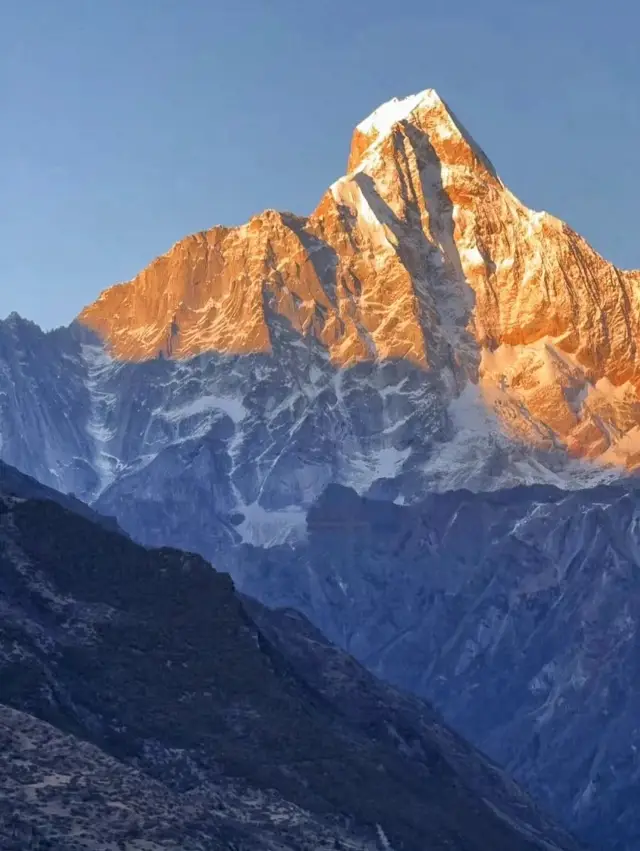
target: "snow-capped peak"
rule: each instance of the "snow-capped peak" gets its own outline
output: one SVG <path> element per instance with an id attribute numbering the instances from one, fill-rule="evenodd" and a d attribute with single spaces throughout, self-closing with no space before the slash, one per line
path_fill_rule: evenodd
<path id="1" fill-rule="evenodd" d="M 575 457 L 640 470 L 640 369 L 636 352 L 640 329 L 640 272 L 622 272 L 609 265 L 576 234 L 556 219 L 529 211 L 504 185 L 486 157 L 435 90 L 428 90 L 386 102 L 358 125 L 352 139 L 346 175 L 333 184 L 309 218 L 267 211 L 238 229 L 216 228 L 188 237 L 129 283 L 113 288 L 81 314 L 78 321 L 103 340 L 117 361 L 185 361 L 202 354 L 222 358 L 260 355 L 260 362 L 294 363 L 302 387 L 315 386 L 315 353 L 334 370 L 389 361 L 442 378 L 442 396 L 434 406 L 448 409 L 468 384 L 481 388 L 472 406 L 480 412 L 474 434 L 508 455 L 502 468 L 512 480 L 531 480 L 512 459 L 522 452 L 557 469 L 556 454 L 572 469 Z M 227 430 L 243 435 L 253 417 L 215 413 L 219 400 L 237 399 L 237 383 L 211 379 L 199 392 L 203 399 L 183 398 L 169 407 L 180 412 L 173 440 L 183 441 L 188 428 L 210 428 L 224 416 Z M 377 480 L 396 478 L 411 465 L 402 423 L 383 414 L 389 438 L 367 450 L 366 469 Z M 475 459 L 490 459 L 488 452 L 473 450 L 457 465 L 462 481 L 453 475 L 451 463 L 439 470 L 437 486 L 503 480 L 501 471 L 490 480 L 475 471 Z M 118 457 L 119 447 L 101 443 L 102 427 L 111 428 L 111 412 L 88 380 L 101 416 L 89 423 L 90 436 L 101 452 Z M 306 472 L 294 473 L 291 493 L 310 493 Z M 169 439 L 174 417 L 154 427 L 155 440 Z M 496 428 L 484 430 L 486 410 Z M 457 432 L 465 435 L 470 416 Z M 302 402 L 316 392 L 304 389 Z M 246 506 L 257 498 L 247 491 Z M 281 476 L 279 460 L 272 477 Z"/>
<path id="2" fill-rule="evenodd" d="M 389 133 L 395 124 L 407 118 L 418 108 L 433 108 L 441 103 L 441 99 L 433 89 L 427 89 L 415 94 L 400 99 L 396 97 L 383 104 L 364 120 L 357 125 L 357 129 L 365 135 L 370 135 L 375 132 L 378 136 L 383 136 Z"/>

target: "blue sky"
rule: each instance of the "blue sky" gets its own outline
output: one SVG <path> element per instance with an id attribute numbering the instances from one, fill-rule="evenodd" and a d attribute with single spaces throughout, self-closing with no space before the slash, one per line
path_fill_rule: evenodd
<path id="1" fill-rule="evenodd" d="M 438 90 L 493 161 L 504 180 L 525 203 L 563 217 L 608 258 L 625 267 L 640 267 L 640 223 L 637 206 L 640 189 L 640 61 L 637 48 L 640 14 L 628 0 L 602 2 L 498 0 L 443 2 L 371 0 L 223 0 L 3 0 L 0 34 L 0 317 L 15 310 L 46 327 L 66 323 L 105 287 L 130 277 L 187 233 L 220 223 L 237 224 L 267 207 L 310 213 L 328 185 L 344 172 L 352 127 L 383 101 L 432 87 Z"/>

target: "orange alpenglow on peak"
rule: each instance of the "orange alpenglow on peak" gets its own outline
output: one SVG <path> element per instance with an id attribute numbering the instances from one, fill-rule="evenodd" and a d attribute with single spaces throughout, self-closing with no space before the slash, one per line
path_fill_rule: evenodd
<path id="1" fill-rule="evenodd" d="M 115 357 L 139 361 L 163 355 L 183 359 L 208 351 L 232 354 L 271 352 L 273 319 L 279 315 L 302 337 L 322 345 L 336 368 L 361 362 L 404 358 L 440 379 L 455 397 L 471 382 L 509 434 L 540 447 L 562 446 L 575 455 L 633 466 L 640 464 L 639 372 L 636 342 L 640 337 L 640 272 L 623 272 L 604 260 L 579 236 L 554 216 L 529 210 L 502 183 L 492 165 L 440 97 L 429 89 L 407 98 L 390 100 L 358 125 L 354 131 L 346 175 L 332 184 L 309 219 L 268 211 L 239 228 L 215 228 L 180 241 L 133 280 L 105 291 L 78 319 L 99 334 Z"/>
<path id="2" fill-rule="evenodd" d="M 423 235 L 424 250 L 409 256 L 402 245 L 415 240 L 415 223 L 405 215 L 415 208 L 428 226 L 429 208 L 438 216 L 439 198 L 430 199 L 420 184 L 419 172 L 427 165 L 428 135 L 440 124 L 438 132 L 447 139 L 457 128 L 439 97 L 429 89 L 416 96 L 382 106 L 358 126 L 354 135 L 348 177 L 334 184 L 309 219 L 267 211 L 240 228 L 218 228 L 183 239 L 130 282 L 109 289 L 80 315 L 80 321 L 100 334 L 116 357 L 138 360 L 164 355 L 184 359 L 208 350 L 235 354 L 270 351 L 269 309 L 285 317 L 302 336 L 311 334 L 326 347 L 333 363 L 343 366 L 362 360 L 404 358 L 428 367 L 427 319 L 419 286 L 424 255 L 440 252 L 437 243 L 430 243 L 432 234 Z M 418 145 L 410 160 L 400 163 L 391 132 L 404 121 L 407 147 Z M 399 166 L 407 169 L 412 197 L 405 196 L 401 187 L 386 186 Z"/>
<path id="3" fill-rule="evenodd" d="M 409 119 L 412 113 L 419 109 L 438 109 L 444 106 L 440 98 L 434 90 L 428 89 L 420 93 L 401 99 L 395 98 L 380 106 L 369 116 L 358 124 L 354 132 L 348 166 L 349 173 L 356 170 L 370 147 L 378 140 L 389 134 L 398 123 Z"/>

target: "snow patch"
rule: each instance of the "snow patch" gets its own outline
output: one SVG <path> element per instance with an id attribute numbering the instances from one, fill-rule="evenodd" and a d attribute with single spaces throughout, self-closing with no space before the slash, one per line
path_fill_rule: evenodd
<path id="1" fill-rule="evenodd" d="M 220 411 L 228 415 L 236 424 L 242 421 L 246 415 L 246 409 L 240 400 L 229 397 L 224 397 L 213 395 L 206 395 L 195 398 L 191 401 L 168 410 L 157 410 L 157 415 L 171 422 L 177 422 L 192 416 Z"/>
<path id="2" fill-rule="evenodd" d="M 96 496 L 112 483 L 117 472 L 118 462 L 107 448 L 115 436 L 113 428 L 109 424 L 113 412 L 117 404 L 116 394 L 103 389 L 105 376 L 114 368 L 114 361 L 101 346 L 91 345 L 83 345 L 80 350 L 87 370 L 85 384 L 90 399 L 90 409 L 86 429 L 93 443 L 93 466 L 98 476 L 99 484 Z"/>
<path id="3" fill-rule="evenodd" d="M 388 447 L 379 450 L 372 459 L 375 465 L 374 470 L 375 478 L 395 478 L 401 471 L 403 464 L 409 457 L 411 453 L 410 449 L 399 450 L 393 447 Z"/>
<path id="4" fill-rule="evenodd" d="M 306 510 L 293 508 L 279 511 L 269 511 L 255 502 L 249 505 L 239 506 L 237 510 L 244 514 L 244 519 L 236 528 L 244 541 L 258 546 L 271 547 L 290 542 L 303 540 L 306 534 Z"/>
<path id="5" fill-rule="evenodd" d="M 369 135 L 374 132 L 381 136 L 389 133 L 395 124 L 409 117 L 414 110 L 420 107 L 425 108 L 433 108 L 442 102 L 434 89 L 428 89 L 402 99 L 394 98 L 380 106 L 370 115 L 357 125 L 357 129 L 365 135 Z"/>

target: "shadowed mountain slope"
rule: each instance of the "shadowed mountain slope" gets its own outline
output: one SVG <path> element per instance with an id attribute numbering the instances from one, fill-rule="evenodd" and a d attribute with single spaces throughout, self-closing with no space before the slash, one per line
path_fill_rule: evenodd
<path id="1" fill-rule="evenodd" d="M 366 848 L 532 851 L 536 849 L 576 849 L 575 843 L 551 825 L 503 774 L 449 732 L 427 707 L 375 682 L 357 664 L 319 638 L 307 624 L 240 599 L 228 576 L 218 573 L 198 557 L 172 550 L 149 551 L 53 502 L 3 496 L 0 505 L 0 730 L 7 769 L 3 777 L 2 831 L 19 849 L 25 836 L 46 847 L 108 848 L 120 841 L 127 848 L 235 849 Z"/>
<path id="2" fill-rule="evenodd" d="M 332 485 L 309 513 L 307 543 L 264 550 L 245 546 L 223 558 L 240 589 L 274 607 L 293 607 L 306 615 L 333 641 L 382 678 L 431 701 L 453 727 L 501 764 L 552 813 L 598 847 L 635 851 L 640 833 L 640 818 L 637 803 L 640 790 L 639 668 L 640 642 L 640 490 L 627 484 L 571 492 L 540 486 L 478 494 L 464 491 L 430 495 L 418 505 L 402 506 L 361 498 L 352 490 Z"/>

